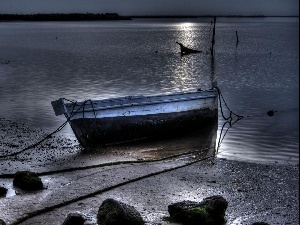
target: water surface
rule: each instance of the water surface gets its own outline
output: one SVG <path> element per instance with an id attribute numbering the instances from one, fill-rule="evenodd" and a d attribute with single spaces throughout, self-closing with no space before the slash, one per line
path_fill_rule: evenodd
<path id="1" fill-rule="evenodd" d="M 64 122 L 65 118 L 55 116 L 50 102 L 62 97 L 74 100 L 96 99 L 132 95 L 148 95 L 210 88 L 212 80 L 217 80 L 227 105 L 237 114 L 247 117 L 236 123 L 229 129 L 218 150 L 219 156 L 233 159 L 260 162 L 281 163 L 298 163 L 299 147 L 299 23 L 297 18 L 217 18 L 215 54 L 213 59 L 209 53 L 211 34 L 210 18 L 199 19 L 135 19 L 131 21 L 61 22 L 18 22 L 0 23 L 0 116 L 51 132 Z M 202 53 L 180 57 L 179 48 L 175 41 L 181 42 L 193 48 L 202 50 Z M 216 136 L 220 136 L 222 127 L 225 121 L 219 112 L 218 130 Z M 71 129 L 67 127 L 60 134 L 74 139 Z M 277 111 L 273 117 L 267 116 L 266 112 L 271 109 Z M 236 43 L 236 30 L 239 37 L 239 44 Z M 224 109 L 224 113 L 229 113 Z"/>

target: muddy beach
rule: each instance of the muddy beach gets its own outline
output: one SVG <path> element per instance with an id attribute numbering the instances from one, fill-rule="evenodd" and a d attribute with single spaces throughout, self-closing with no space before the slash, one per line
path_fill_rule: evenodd
<path id="1" fill-rule="evenodd" d="M 87 218 L 86 224 L 96 224 L 96 216 L 100 205 L 106 198 L 113 198 L 133 206 L 140 212 L 147 225 L 155 225 L 176 224 L 167 222 L 164 218 L 169 216 L 168 211 L 168 205 L 172 203 L 185 200 L 198 201 L 213 195 L 222 195 L 228 202 L 228 207 L 226 211 L 227 224 L 251 224 L 255 222 L 265 222 L 271 224 L 299 224 L 299 165 L 260 164 L 235 161 L 212 157 L 213 153 L 209 147 L 210 143 L 206 143 L 201 150 L 194 150 L 192 146 L 183 148 L 174 155 L 167 151 L 168 146 L 163 149 L 164 154 L 157 153 L 161 148 L 154 145 L 149 146 L 149 151 L 139 152 L 138 146 L 107 147 L 98 151 L 83 151 L 75 140 L 63 138 L 57 134 L 38 145 L 13 157 L 4 157 L 0 159 L 0 186 L 8 190 L 6 196 L 0 197 L 0 218 L 8 224 L 42 224 L 61 225 L 70 213 L 78 212 Z M 46 133 L 0 117 L 0 155 L 2 156 L 21 151 L 26 147 L 45 137 Z M 44 184 L 44 189 L 40 191 L 26 192 L 13 186 L 13 179 L 15 172 L 26 170 L 38 173 Z"/>

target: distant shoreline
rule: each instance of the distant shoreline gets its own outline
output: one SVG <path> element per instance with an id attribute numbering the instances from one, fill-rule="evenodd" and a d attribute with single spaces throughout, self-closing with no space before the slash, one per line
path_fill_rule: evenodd
<path id="1" fill-rule="evenodd" d="M 100 14 L 84 13 L 58 13 L 44 14 L 38 13 L 40 14 L 0 14 L 0 22 L 11 21 L 89 21 L 112 20 L 131 20 L 135 18 L 205 18 L 214 17 L 214 15 L 197 15 L 199 16 L 191 15 L 139 15 L 125 16 L 121 16 L 116 13 L 104 13 Z M 299 17 L 297 16 L 274 16 L 254 15 L 250 16 L 234 15 L 222 16 L 224 15 L 217 15 L 216 17 L 240 18 L 253 18 L 276 17 Z"/>
<path id="2" fill-rule="evenodd" d="M 273 16 L 255 15 L 249 15 L 245 16 L 241 15 L 196 15 L 198 16 L 192 15 L 132 15 L 131 18 L 210 18 L 214 17 L 225 18 L 259 18 L 276 17 L 280 17 L 299 18 L 299 16 Z"/>
<path id="3" fill-rule="evenodd" d="M 83 14 L 79 13 L 75 13 L 63 14 L 65 13 L 58 14 L 54 13 L 56 14 L 0 14 L 0 21 L 85 21 L 106 20 L 131 20 L 132 18 L 128 16 L 120 16 L 116 13 L 94 14 L 89 13 Z"/>

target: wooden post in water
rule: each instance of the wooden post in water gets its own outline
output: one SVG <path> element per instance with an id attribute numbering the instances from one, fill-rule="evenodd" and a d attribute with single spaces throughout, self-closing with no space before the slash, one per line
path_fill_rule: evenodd
<path id="1" fill-rule="evenodd" d="M 211 44 L 212 42 L 211 49 L 211 80 L 212 88 L 214 88 L 215 72 L 214 54 L 214 50 L 215 38 L 215 31 L 216 17 L 214 17 L 213 20 L 213 32 L 212 39 Z"/>
<path id="2" fill-rule="evenodd" d="M 238 32 L 236 30 L 236 45 L 238 45 L 239 41 L 238 36 Z"/>
<path id="3" fill-rule="evenodd" d="M 216 17 L 214 17 L 213 20 L 213 32 L 211 44 L 211 49 L 210 47 L 211 53 L 211 78 L 212 88 L 214 88 L 215 71 L 214 55 L 214 51 L 215 37 L 215 31 Z"/>
<path id="4" fill-rule="evenodd" d="M 214 23 L 213 26 L 213 33 L 212 40 L 211 51 L 211 55 L 214 55 L 214 51 L 215 37 L 215 31 L 216 17 L 214 17 L 213 22 Z"/>

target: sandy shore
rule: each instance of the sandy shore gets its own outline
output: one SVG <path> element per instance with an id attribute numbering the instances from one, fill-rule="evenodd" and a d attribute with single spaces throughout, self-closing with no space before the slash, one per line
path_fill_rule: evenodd
<path id="1" fill-rule="evenodd" d="M 250 224 L 261 221 L 271 224 L 299 224 L 299 165 L 270 165 L 233 161 L 211 157 L 211 152 L 191 153 L 187 152 L 173 157 L 169 155 L 163 159 L 149 160 L 141 160 L 130 151 L 118 151 L 112 147 L 100 152 L 82 152 L 77 142 L 56 136 L 41 145 L 19 154 L 16 158 L 0 158 L 0 186 L 10 189 L 7 196 L 0 198 L 0 218 L 8 224 L 42 224 L 61 225 L 69 213 L 78 212 L 86 216 L 87 220 L 86 224 L 96 224 L 96 215 L 101 204 L 106 198 L 112 198 L 134 206 L 141 214 L 148 225 L 169 224 L 163 218 L 168 216 L 167 206 L 173 202 L 186 200 L 199 201 L 212 195 L 221 195 L 227 200 L 229 205 L 226 214 L 227 224 Z M 0 154 L 3 155 L 22 150 L 25 144 L 30 144 L 45 135 L 41 130 L 30 129 L 24 125 L 14 123 L 2 118 L 0 122 Z M 46 189 L 28 194 L 12 186 L 13 173 L 22 170 L 29 170 L 39 173 Z M 73 169 L 81 167 L 80 171 Z"/>

